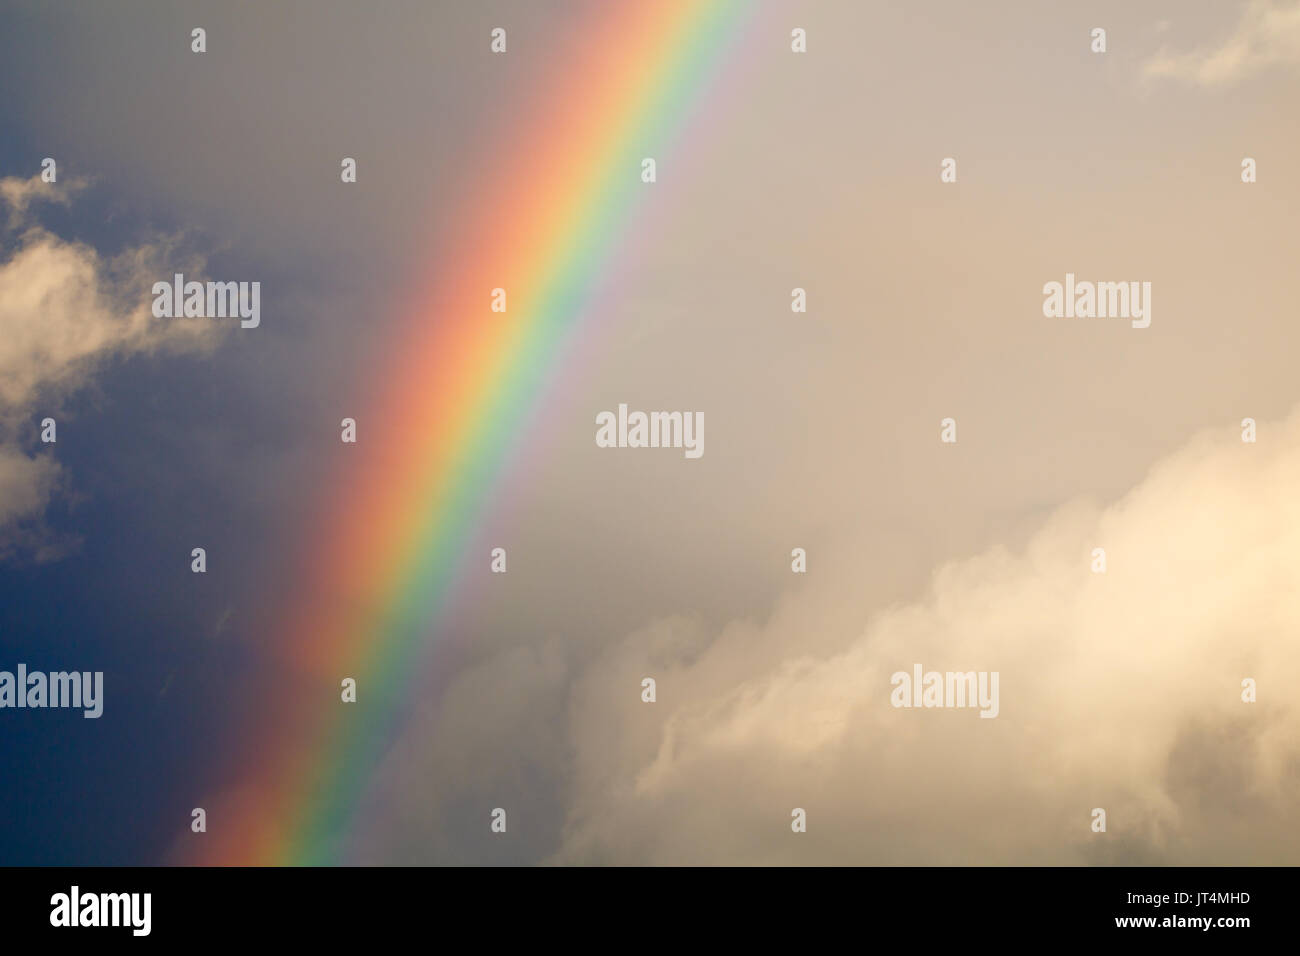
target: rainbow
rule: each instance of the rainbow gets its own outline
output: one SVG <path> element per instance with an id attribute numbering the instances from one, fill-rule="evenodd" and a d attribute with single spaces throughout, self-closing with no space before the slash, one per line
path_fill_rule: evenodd
<path id="1" fill-rule="evenodd" d="M 465 563 L 488 558 L 463 552 L 534 410 L 558 374 L 638 206 L 655 187 L 641 183 L 641 158 L 654 155 L 661 165 L 718 77 L 748 18 L 752 0 L 647 0 L 605 4 L 579 59 L 568 58 L 523 115 L 531 118 L 494 151 L 500 165 L 484 176 L 454 220 L 455 248 L 440 250 L 384 356 L 379 391 L 358 420 L 359 444 L 345 447 L 346 463 L 317 510 L 321 524 L 273 627 L 276 668 L 298 675 L 296 690 L 277 689 L 277 702 L 242 743 L 230 773 L 240 784 L 213 799 L 213 831 L 199 842 L 198 862 L 229 864 L 327 864 L 346 858 L 346 839 L 370 775 L 411 702 L 412 689 Z M 357 678 L 358 705 L 339 703 L 340 676 Z M 507 291 L 507 311 L 491 311 L 492 291 Z"/>

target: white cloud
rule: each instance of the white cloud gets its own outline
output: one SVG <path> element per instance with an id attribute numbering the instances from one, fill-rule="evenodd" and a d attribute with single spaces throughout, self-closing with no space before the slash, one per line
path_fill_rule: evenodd
<path id="1" fill-rule="evenodd" d="M 1300 501 L 1300 413 L 1263 431 L 1258 445 L 1242 444 L 1231 424 L 1158 464 L 1138 487 L 1108 509 L 1078 503 L 1059 509 L 1020 555 L 998 549 L 938 570 L 927 598 L 883 613 L 831 654 L 803 650 L 833 616 L 824 593 L 793 594 L 764 627 L 737 621 L 712 638 L 687 620 L 666 620 L 632 636 L 594 663 L 577 684 L 572 703 L 573 793 L 560 861 L 909 863 L 1298 862 L 1300 855 L 1292 799 L 1300 776 L 1300 712 L 1293 689 L 1300 672 Z M 988 721 L 969 710 L 902 710 L 889 705 L 890 675 L 916 663 L 935 670 L 999 670 L 1002 714 Z M 659 703 L 643 705 L 633 692 L 644 675 L 658 678 Z M 791 834 L 788 815 L 796 805 L 809 812 L 808 834 Z M 1259 681 L 1259 703 L 1242 703 L 1239 683 L 1247 676 Z M 1090 572 L 1091 548 L 1107 548 L 1109 571 Z M 1108 833 L 1090 831 L 1092 807 L 1108 810 Z"/>
<path id="2" fill-rule="evenodd" d="M 42 512 L 49 501 L 59 474 L 59 465 L 49 456 L 30 457 L 16 448 L 0 445 L 0 529 L 29 515 Z"/>
<path id="3" fill-rule="evenodd" d="M 0 202 L 9 209 L 11 228 L 20 225 L 30 205 L 36 201 L 44 201 L 67 205 L 72 195 L 84 188 L 86 184 L 84 180 L 70 180 L 62 184 L 47 182 L 38 175 L 28 179 L 13 177 L 0 178 Z"/>
<path id="4" fill-rule="evenodd" d="M 55 412 L 63 399 L 91 381 L 97 370 L 109 359 L 159 351 L 189 351 L 210 348 L 223 327 L 201 320 L 157 320 L 152 317 L 150 287 L 158 278 L 170 275 L 168 240 L 158 239 L 106 259 L 87 244 L 63 239 L 32 221 L 32 205 L 39 200 L 63 202 L 82 185 L 74 182 L 61 187 L 33 179 L 0 178 L 0 201 L 8 208 L 6 246 L 0 265 L 0 419 L 0 485 L 4 492 L 0 513 L 0 543 L 12 546 L 16 522 L 39 516 L 49 501 L 58 467 L 47 454 L 28 455 L 16 443 L 25 426 L 35 435 L 35 412 L 39 404 L 42 416 Z"/>
<path id="5" fill-rule="evenodd" d="M 1159 461 L 1135 488 L 1108 506 L 1078 500 L 1055 509 L 1022 549 L 996 548 L 937 569 L 924 596 L 855 621 L 852 591 L 823 562 L 762 621 L 735 620 L 718 629 L 693 615 L 667 616 L 596 652 L 551 638 L 482 657 L 426 702 L 382 763 L 355 847 L 362 861 L 470 861 L 647 864 L 1296 864 L 1300 859 L 1294 795 L 1300 783 L 1300 640 L 1300 414 L 1261 426 L 1258 444 L 1244 444 L 1231 421 Z M 998 670 L 1000 716 L 982 720 L 974 710 L 893 708 L 889 675 L 917 663 L 934 670 Z M 520 824 L 515 842 L 493 841 L 483 820 L 493 806 L 510 806 Z M 808 832 L 792 834 L 789 815 L 796 806 L 808 811 Z M 658 702 L 641 702 L 641 680 L 656 677 Z M 1106 548 L 1108 572 L 1091 572 L 1092 548 Z M 1091 832 L 1093 807 L 1107 810 L 1107 833 Z M 1241 701 L 1241 680 L 1258 683 L 1258 703 Z"/>
<path id="6" fill-rule="evenodd" d="M 1246 9 L 1233 35 L 1221 45 L 1182 53 L 1172 53 L 1162 50 L 1145 63 L 1143 71 L 1147 77 L 1167 77 L 1203 86 L 1229 86 L 1271 67 L 1284 66 L 1295 68 L 1300 66 L 1300 4 L 1279 4 L 1266 0 L 1254 0 Z"/>

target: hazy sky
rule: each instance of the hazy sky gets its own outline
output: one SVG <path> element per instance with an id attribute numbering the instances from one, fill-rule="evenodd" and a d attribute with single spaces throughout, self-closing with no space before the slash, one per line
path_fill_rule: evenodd
<path id="1" fill-rule="evenodd" d="M 1294 794 L 1300 779 L 1299 675 L 1300 427 L 1295 293 L 1300 5 L 1280 2 L 886 4 L 757 2 L 750 24 L 612 255 L 617 273 L 585 328 L 580 357 L 547 394 L 466 561 L 508 539 L 511 566 L 502 586 L 470 594 L 459 632 L 434 654 L 410 720 L 389 740 L 346 845 L 349 860 L 412 863 L 1300 863 Z M 111 687 L 105 718 L 0 710 L 0 817 L 25 823 L 0 835 L 2 862 L 130 862 L 160 860 L 188 837 L 189 811 L 232 787 L 216 757 L 244 716 L 233 704 L 276 642 L 255 624 L 281 593 L 336 450 L 339 408 L 361 407 L 378 380 L 404 303 L 446 264 L 465 197 L 490 194 L 486 171 L 534 110 L 582 110 L 531 95 L 601 32 L 604 2 L 386 3 L 8 3 L 0 7 L 0 339 L 0 665 L 104 670 Z M 149 316 L 148 283 L 182 270 L 263 282 L 262 327 L 166 324 Z M 596 448 L 593 416 L 618 405 L 705 413 L 705 455 Z M 1001 673 L 1001 714 L 891 708 L 890 674 L 912 668 Z M 1043 317 L 1043 284 L 1079 279 L 1151 282 L 1151 321 Z M 215 557 L 205 578 L 189 574 L 188 552 L 200 540 Z M 58 190 L 34 182 L 45 156 L 58 158 Z M 339 157 L 358 157 L 358 183 L 340 187 Z M 507 838 L 488 832 L 489 811 L 510 808 Z M 508 27 L 509 54 L 489 55 L 488 32 Z M 59 418 L 58 444 L 37 441 L 44 415 Z M 202 25 L 209 52 L 190 53 L 189 29 Z M 808 313 L 790 312 L 791 288 L 807 289 Z M 791 833 L 791 808 L 807 809 L 808 833 Z M 793 547 L 807 549 L 808 573 L 791 573 Z M 957 159 L 957 183 L 939 182 L 943 158 Z M 790 52 L 792 28 L 807 30 L 807 53 Z M 1107 809 L 1107 833 L 1090 831 L 1092 808 Z M 1257 160 L 1258 183 L 1241 182 L 1242 158 Z M 657 678 L 658 701 L 641 703 L 644 676 Z M 1244 417 L 1258 421 L 1258 442 L 1240 441 Z M 1258 703 L 1241 702 L 1245 677 L 1258 680 Z M 945 417 L 957 420 L 957 443 L 939 441 Z M 1092 53 L 1092 28 L 1106 28 L 1107 52 Z M 1089 568 L 1095 547 L 1108 553 L 1104 576 Z"/>

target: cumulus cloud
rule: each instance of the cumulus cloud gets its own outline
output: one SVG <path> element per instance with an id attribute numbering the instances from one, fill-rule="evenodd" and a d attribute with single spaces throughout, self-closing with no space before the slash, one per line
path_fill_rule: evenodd
<path id="1" fill-rule="evenodd" d="M 152 317 L 149 291 L 153 282 L 169 273 L 170 241 L 161 238 L 106 258 L 85 243 L 63 239 L 41 226 L 33 216 L 37 201 L 65 202 L 85 184 L 72 182 L 64 186 L 13 177 L 0 179 L 0 201 L 7 213 L 0 270 L 0 413 L 0 554 L 12 551 L 16 539 L 31 537 L 18 533 L 17 523 L 40 517 L 56 487 L 59 467 L 47 453 L 29 453 L 20 446 L 23 435 L 36 434 L 34 416 L 39 403 L 43 415 L 55 412 L 66 397 L 88 384 L 107 360 L 160 351 L 187 351 L 211 347 L 222 327 L 202 320 L 157 320 Z"/>
<path id="2" fill-rule="evenodd" d="M 831 653 L 803 651 L 833 614 L 823 593 L 791 594 L 765 625 L 737 622 L 712 635 L 689 619 L 667 619 L 631 636 L 589 667 L 573 688 L 570 724 L 574 769 L 568 818 L 556 861 L 679 863 L 1296 863 L 1300 858 L 1295 791 L 1300 779 L 1300 715 L 1293 688 L 1300 671 L 1300 501 L 1300 412 L 1247 445 L 1232 430 L 1199 439 L 1155 467 L 1141 484 L 1108 508 L 1079 502 L 1058 509 L 1021 554 L 999 549 L 938 569 L 925 599 L 885 611 Z M 890 675 L 918 664 L 937 671 L 999 670 L 1001 714 L 993 720 L 959 709 L 897 709 L 890 705 Z M 644 675 L 658 679 L 659 702 L 644 705 L 633 692 Z M 808 812 L 808 833 L 795 836 L 788 825 L 795 806 Z M 1106 548 L 1108 572 L 1091 572 L 1092 548 Z M 1242 702 L 1241 681 L 1258 681 L 1259 702 Z M 1109 815 L 1105 835 L 1089 829 L 1096 806 Z"/>
<path id="3" fill-rule="evenodd" d="M 1107 504 L 1077 499 L 1054 510 L 1020 548 L 998 547 L 936 569 L 924 595 L 861 619 L 843 582 L 817 567 L 762 620 L 734 620 L 720 628 L 691 613 L 665 616 L 596 652 L 552 639 L 483 657 L 425 704 L 385 760 L 367 808 L 356 854 L 362 861 L 473 861 L 605 864 L 1293 864 L 1300 861 L 1300 709 L 1293 690 L 1300 675 L 1300 500 L 1300 415 L 1300 408 L 1284 422 L 1261 425 L 1257 444 L 1243 443 L 1233 425 L 1201 435 L 1159 462 L 1124 496 Z M 983 720 L 974 709 L 904 709 L 891 706 L 891 675 L 918 665 L 937 671 L 998 671 L 1000 715 Z M 491 806 L 511 807 L 513 841 L 492 840 L 483 819 Z M 657 679 L 657 702 L 639 699 L 644 677 Z M 807 811 L 807 833 L 791 832 L 791 810 Z M 1093 808 L 1107 811 L 1107 832 L 1092 832 Z M 1244 678 L 1257 681 L 1258 702 L 1242 701 Z M 1107 572 L 1093 573 L 1093 548 L 1106 550 Z"/>
<path id="4" fill-rule="evenodd" d="M 1143 73 L 1149 77 L 1167 77 L 1206 87 L 1230 86 L 1271 67 L 1281 66 L 1293 68 L 1300 66 L 1300 4 L 1280 4 L 1267 0 L 1253 0 L 1245 10 L 1232 36 L 1220 45 L 1179 53 L 1162 50 L 1144 64 Z"/>

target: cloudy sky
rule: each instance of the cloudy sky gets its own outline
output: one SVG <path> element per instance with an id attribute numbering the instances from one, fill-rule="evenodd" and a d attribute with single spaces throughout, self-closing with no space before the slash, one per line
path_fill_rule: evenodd
<path id="1" fill-rule="evenodd" d="M 482 517 L 466 565 L 487 567 L 481 543 L 508 542 L 509 574 L 463 593 L 454 633 L 433 633 L 414 697 L 381 740 L 347 831 L 334 835 L 344 860 L 369 863 L 1298 863 L 1300 557 L 1300 333 L 1294 287 L 1299 203 L 1300 4 L 1277 2 L 878 4 L 757 2 L 744 30 L 684 105 L 683 135 L 610 252 L 614 271 L 583 328 L 582 357 L 539 396 L 519 460 Z M 296 574 L 306 531 L 332 519 L 319 489 L 338 471 L 338 422 L 376 389 L 410 296 L 454 264 L 467 199 L 494 195 L 489 172 L 531 119 L 584 108 L 544 99 L 586 43 L 620 42 L 599 2 L 184 3 L 11 3 L 0 15 L 0 669 L 103 670 L 105 715 L 0 709 L 0 862 L 129 863 L 189 858 L 191 808 L 211 809 L 206 839 L 232 841 L 220 809 L 242 785 L 282 642 L 266 625 Z M 262 325 L 153 318 L 149 287 L 175 272 L 262 283 Z M 594 414 L 617 407 L 703 411 L 706 454 L 597 448 Z M 890 675 L 925 669 L 1000 673 L 1000 713 L 892 708 Z M 1151 282 L 1151 323 L 1043 317 L 1043 284 L 1079 279 Z M 340 157 L 358 158 L 358 182 L 340 183 Z M 508 54 L 489 53 L 495 26 L 508 28 Z M 488 829 L 494 807 L 509 810 L 507 834 Z M 189 570 L 194 546 L 208 550 L 207 574 Z M 793 287 L 807 289 L 808 313 L 790 312 Z M 957 183 L 939 182 L 943 158 L 957 159 Z M 190 52 L 193 27 L 207 29 L 207 53 Z M 807 53 L 790 52 L 791 29 L 807 30 Z M 57 443 L 39 441 L 43 418 L 57 420 Z M 807 574 L 791 573 L 794 547 L 807 549 Z M 57 183 L 40 181 L 43 158 L 57 160 Z M 958 442 L 940 442 L 940 420 L 952 417 Z M 807 833 L 791 832 L 794 807 L 807 810 Z M 1244 157 L 1257 161 L 1258 182 L 1242 183 Z M 1106 809 L 1107 832 L 1092 832 L 1092 808 Z"/>

